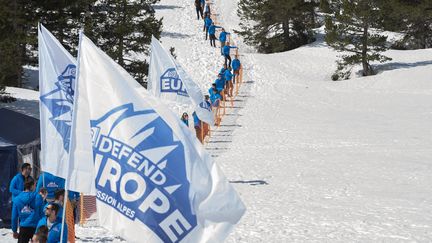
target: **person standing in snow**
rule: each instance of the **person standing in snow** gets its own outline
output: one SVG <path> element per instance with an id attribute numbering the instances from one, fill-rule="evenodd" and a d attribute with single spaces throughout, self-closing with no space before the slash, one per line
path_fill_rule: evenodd
<path id="1" fill-rule="evenodd" d="M 223 47 L 225 46 L 227 39 L 227 35 L 230 35 L 230 33 L 226 32 L 224 28 L 222 28 L 222 30 L 220 34 L 219 35 L 219 40 L 221 44 L 221 53 L 223 56 Z"/>
<path id="2" fill-rule="evenodd" d="M 23 163 L 21 167 L 21 172 L 14 176 L 10 183 L 9 190 L 12 195 L 12 200 L 21 193 L 24 189 L 24 185 L 26 180 L 30 179 L 34 179 L 30 176 L 32 170 L 31 165 L 28 163 Z"/>
<path id="3" fill-rule="evenodd" d="M 223 54 L 225 58 L 225 65 L 229 66 L 231 66 L 231 60 L 230 53 L 230 49 L 234 49 L 238 48 L 235 46 L 230 46 L 230 44 L 228 41 L 225 46 L 223 48 Z M 228 65 L 227 64 L 227 60 L 229 61 Z"/>
<path id="4" fill-rule="evenodd" d="M 231 69 L 227 69 L 224 74 L 225 78 L 226 86 L 226 91 L 225 93 L 230 97 L 232 97 L 233 93 L 233 84 L 232 80 L 233 76 L 230 70 Z"/>
<path id="5" fill-rule="evenodd" d="M 195 7 L 197 15 L 197 19 L 199 20 L 200 18 L 200 14 L 202 19 L 203 17 L 203 9 L 201 4 L 201 0 L 195 0 Z"/>
<path id="6" fill-rule="evenodd" d="M 188 120 L 188 115 L 185 111 L 182 115 L 181 120 L 187 127 L 189 127 Z"/>
<path id="7" fill-rule="evenodd" d="M 18 243 L 28 243 L 31 238 L 32 238 L 36 228 L 39 217 L 38 211 L 35 210 L 35 198 L 36 194 L 34 192 L 35 184 L 34 180 L 30 176 L 24 184 L 24 191 L 20 192 L 13 200 L 12 217 L 11 223 L 13 234 L 13 238 L 18 239 Z M 18 224 L 19 226 L 19 234 L 18 231 Z"/>
<path id="8" fill-rule="evenodd" d="M 216 79 L 214 83 L 216 84 L 216 88 L 218 92 L 222 92 L 224 89 L 225 85 L 225 81 L 222 77 L 222 74 L 218 74 L 218 78 Z"/>
<path id="9" fill-rule="evenodd" d="M 241 63 L 239 59 L 238 60 L 238 55 L 236 55 L 234 60 L 232 62 L 232 68 L 234 76 L 233 77 L 233 82 L 235 85 L 236 79 L 237 77 L 237 80 L 240 72 L 241 64 Z"/>
<path id="10" fill-rule="evenodd" d="M 219 28 L 223 28 L 219 26 L 216 26 L 213 22 L 208 28 L 208 32 L 210 40 L 210 45 L 214 47 L 216 47 L 215 40 L 216 42 L 216 35 L 215 37 L 216 29 Z"/>
<path id="11" fill-rule="evenodd" d="M 212 19 L 211 19 L 209 14 L 206 14 L 204 18 L 204 29 L 203 29 L 205 32 L 205 40 L 207 40 L 208 36 L 208 30 L 210 26 L 211 26 L 213 22 Z"/>
<path id="12" fill-rule="evenodd" d="M 221 100 L 222 100 L 222 96 L 220 95 L 218 90 L 216 89 L 218 88 L 213 88 L 211 89 L 212 93 L 210 96 L 210 99 L 212 107 L 218 108 Z"/>

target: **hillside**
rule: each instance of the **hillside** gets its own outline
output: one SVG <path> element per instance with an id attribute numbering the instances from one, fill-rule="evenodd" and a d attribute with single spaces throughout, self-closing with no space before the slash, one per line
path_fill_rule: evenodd
<path id="1" fill-rule="evenodd" d="M 221 127 L 215 131 L 207 148 L 241 196 L 247 207 L 247 212 L 226 242 L 432 242 L 432 58 L 432 49 L 409 51 L 389 51 L 385 53 L 394 60 L 379 67 L 380 74 L 370 77 L 354 77 L 350 80 L 334 82 L 329 79 L 334 70 L 337 53 L 333 51 L 319 38 L 317 42 L 288 52 L 273 54 L 257 54 L 237 37 L 233 37 L 240 46 L 246 79 L 234 108 L 228 110 Z M 163 24 L 162 42 L 166 48 L 175 47 L 179 61 L 205 91 L 210 86 L 223 62 L 218 49 L 211 48 L 202 31 L 202 21 L 196 20 L 195 10 L 190 0 L 162 0 L 155 8 L 158 17 L 164 17 Z M 238 26 L 239 19 L 236 15 L 237 0 L 220 0 L 217 5 L 220 23 L 230 31 Z M 102 230 L 93 228 L 81 228 L 78 232 L 82 241 L 120 241 Z M 1 229 L 0 241 L 12 242 L 10 232 Z"/>

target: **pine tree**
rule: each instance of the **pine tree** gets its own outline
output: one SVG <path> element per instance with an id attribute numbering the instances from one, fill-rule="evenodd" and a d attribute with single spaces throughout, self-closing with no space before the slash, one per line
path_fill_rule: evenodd
<path id="1" fill-rule="evenodd" d="M 76 56 L 78 46 L 79 34 L 79 30 L 84 27 L 86 19 L 85 20 L 86 14 L 90 11 L 91 5 L 92 7 L 97 0 L 80 0 L 70 1 L 64 0 L 56 1 L 55 5 L 51 0 L 34 0 L 34 8 L 39 10 L 32 17 L 45 26 L 73 56 Z M 37 49 L 37 25 L 35 24 L 31 30 L 29 30 L 31 36 L 30 40 L 31 48 L 36 51 Z"/>
<path id="2" fill-rule="evenodd" d="M 28 24 L 24 14 L 22 14 L 26 11 L 27 5 L 27 1 L 13 0 L 9 1 L 4 1 L 0 6 L 0 33 L 2 33 L 0 36 L 0 90 L 7 86 L 22 86 L 22 77 L 25 53 L 26 53 L 26 42 L 25 27 Z"/>
<path id="3" fill-rule="evenodd" d="M 361 64 L 363 68 L 362 72 L 363 76 L 375 75 L 375 72 L 370 64 L 374 60 L 382 63 L 391 59 L 381 54 L 383 51 L 387 50 L 386 44 L 387 36 L 380 34 L 378 29 L 382 27 L 382 16 L 379 8 L 380 1 L 374 0 L 340 0 L 340 12 L 336 12 L 334 18 L 327 16 L 326 21 L 326 42 L 337 51 L 344 53 L 338 62 L 338 67 L 336 72 L 331 79 L 335 80 L 343 78 L 349 78 L 352 66 L 356 64 Z"/>
<path id="4" fill-rule="evenodd" d="M 432 47 L 432 1 L 420 0 L 413 1 L 411 0 L 389 0 L 387 5 L 385 6 L 387 10 L 386 21 L 386 29 L 393 31 L 401 32 L 405 34 L 405 36 L 402 42 L 407 48 L 414 49 L 423 49 Z"/>
<path id="5" fill-rule="evenodd" d="M 161 32 L 161 20 L 157 20 L 154 14 L 154 10 L 151 5 L 159 0 L 143 0 L 139 1 L 123 0 L 100 0 L 93 7 L 89 17 L 91 20 L 86 25 L 86 34 L 98 44 L 109 56 L 115 60 L 140 82 L 143 83 L 145 77 L 148 73 L 148 63 L 143 58 L 139 58 L 139 55 L 148 54 L 152 34 L 158 38 Z"/>
<path id="6" fill-rule="evenodd" d="M 236 32 L 243 36 L 247 43 L 257 47 L 258 51 L 267 53 L 284 51 L 293 49 L 310 42 L 314 41 L 312 29 L 315 24 L 315 8 L 319 4 L 315 1 L 293 0 L 240 0 L 239 5 L 239 12 L 242 22 L 240 26 L 242 30 Z"/>

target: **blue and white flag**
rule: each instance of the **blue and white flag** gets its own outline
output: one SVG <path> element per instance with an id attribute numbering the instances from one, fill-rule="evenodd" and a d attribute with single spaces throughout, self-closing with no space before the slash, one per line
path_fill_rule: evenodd
<path id="1" fill-rule="evenodd" d="M 80 39 L 78 76 L 75 115 L 83 115 L 80 119 L 90 119 L 73 125 L 72 146 L 93 143 L 92 147 L 71 150 L 71 173 L 80 174 L 92 174 L 87 159 L 79 156 L 74 159 L 73 153 L 94 154 L 94 177 L 87 180 L 95 180 L 98 214 L 101 225 L 130 242 L 222 242 L 245 212 L 245 207 L 238 195 L 221 171 L 188 128 L 157 98 L 152 96 L 121 67 L 97 47 L 83 34 Z"/>
<path id="2" fill-rule="evenodd" d="M 41 166 L 42 170 L 66 179 L 68 166 L 71 123 L 74 97 L 74 90 L 76 71 L 76 61 L 69 53 L 49 31 L 45 27 L 40 24 L 38 29 L 39 67 L 40 110 L 41 146 Z"/>
<path id="3" fill-rule="evenodd" d="M 188 92 L 186 88 L 178 74 L 176 69 L 176 65 L 173 61 L 173 59 L 169 53 L 164 49 L 160 43 L 156 38 L 152 36 L 150 62 L 148 79 L 147 90 L 155 96 L 167 101 L 172 101 L 181 104 L 191 105 Z"/>
<path id="4" fill-rule="evenodd" d="M 148 90 L 154 95 L 161 98 L 185 103 L 186 102 L 191 103 L 199 118 L 201 120 L 210 125 L 214 125 L 214 117 L 210 106 L 206 103 L 202 92 L 200 88 L 190 77 L 177 61 L 173 59 L 171 55 L 165 50 L 159 41 L 152 35 L 150 70 L 149 75 Z M 191 99 L 188 101 L 184 100 L 185 96 Z M 167 72 L 170 76 L 176 78 L 167 78 Z M 175 92 L 178 86 L 181 92 Z M 187 93 L 187 96 L 182 95 Z"/>

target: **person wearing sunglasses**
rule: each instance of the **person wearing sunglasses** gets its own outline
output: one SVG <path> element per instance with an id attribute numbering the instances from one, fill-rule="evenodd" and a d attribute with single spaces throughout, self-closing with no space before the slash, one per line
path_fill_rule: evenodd
<path id="1" fill-rule="evenodd" d="M 36 230 L 36 232 L 39 232 L 39 230 L 42 226 L 46 226 L 48 229 L 48 243 L 59 243 L 62 238 L 62 242 L 67 242 L 67 236 L 68 232 L 66 222 L 64 225 L 63 235 L 61 238 L 62 226 L 62 218 L 58 217 L 60 206 L 55 203 L 49 203 L 47 207 L 45 209 L 45 216 L 41 219 L 37 225 Z"/>

